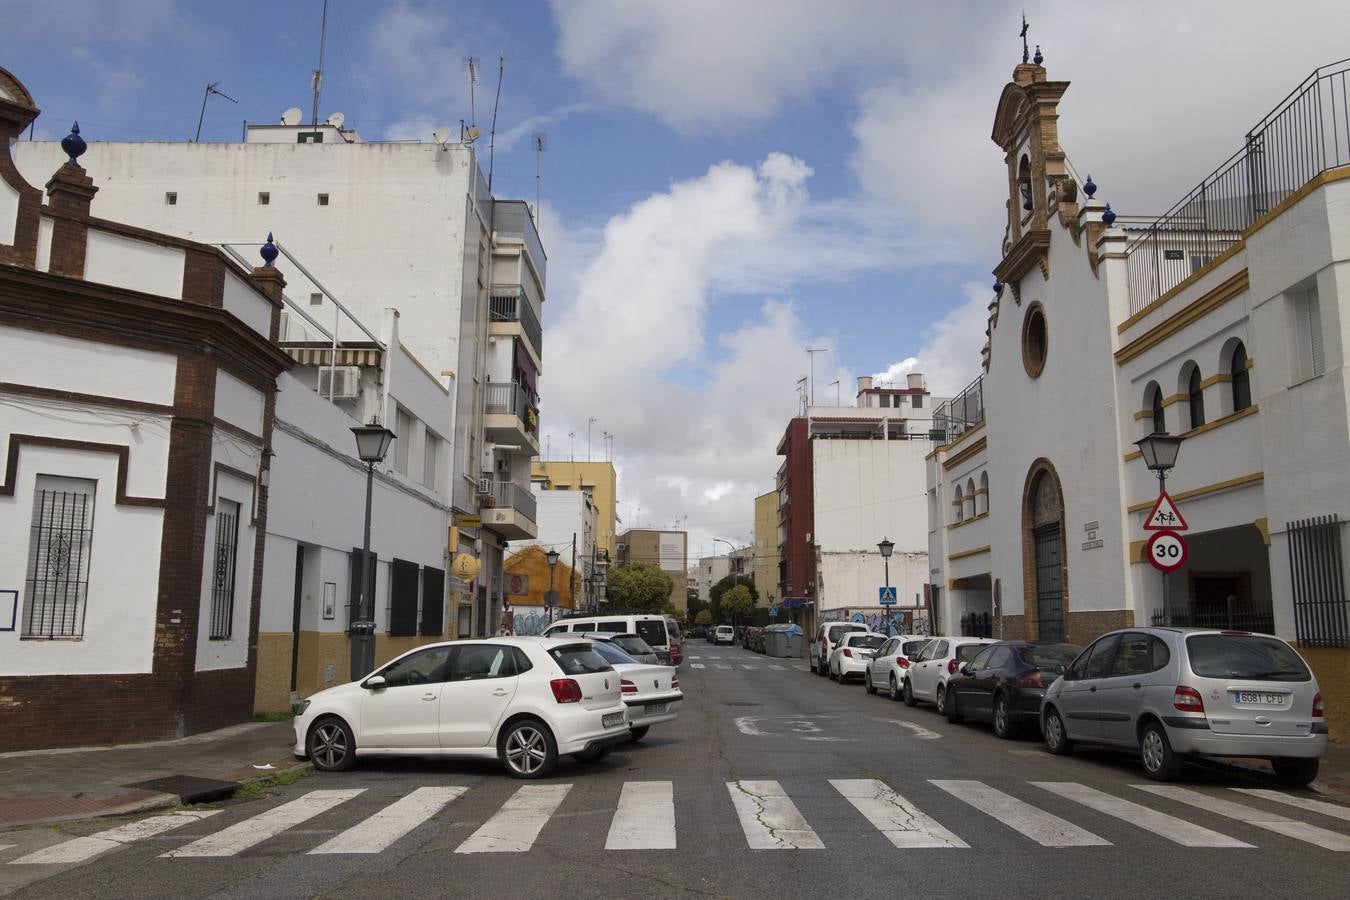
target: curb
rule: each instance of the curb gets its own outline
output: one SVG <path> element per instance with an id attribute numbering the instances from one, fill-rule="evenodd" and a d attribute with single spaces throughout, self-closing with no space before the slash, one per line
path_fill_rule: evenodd
<path id="1" fill-rule="evenodd" d="M 160 793 L 136 801 L 79 813 L 25 820 L 0 820 L 0 829 L 7 829 L 27 827 L 90 819 L 134 814 L 172 808 L 181 805 L 180 799 L 176 794 Z"/>

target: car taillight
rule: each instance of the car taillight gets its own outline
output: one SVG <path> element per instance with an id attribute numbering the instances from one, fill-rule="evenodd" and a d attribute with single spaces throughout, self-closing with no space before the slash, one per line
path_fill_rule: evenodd
<path id="1" fill-rule="evenodd" d="M 1319 691 L 1315 696 L 1312 708 L 1312 718 L 1324 718 L 1324 707 L 1322 694 Z"/>
<path id="2" fill-rule="evenodd" d="M 671 689 L 679 689 L 679 684 L 678 675 L 672 677 Z"/>
<path id="3" fill-rule="evenodd" d="M 846 648 L 842 652 L 844 656 L 851 658 L 853 655 L 850 649 Z"/>
<path id="4" fill-rule="evenodd" d="M 559 678 L 550 681 L 550 686 L 557 703 L 567 703 L 580 702 L 582 698 L 582 692 L 580 686 L 573 678 Z"/>
<path id="5" fill-rule="evenodd" d="M 621 679 L 621 693 L 637 693 L 638 689 L 635 683 L 626 679 Z"/>
<path id="6" fill-rule="evenodd" d="M 1045 683 L 1041 671 L 1031 671 L 1022 674 L 1015 680 L 1020 687 L 1031 688 L 1045 688 Z"/>
<path id="7" fill-rule="evenodd" d="M 947 669 L 950 675 L 956 674 L 960 664 L 958 659 L 954 658 L 948 662 Z"/>
<path id="8" fill-rule="evenodd" d="M 1186 686 L 1177 686 L 1174 692 L 1173 705 L 1178 711 L 1201 713 L 1205 713 L 1202 697 L 1196 689 Z"/>
<path id="9" fill-rule="evenodd" d="M 900 656 L 895 658 L 895 662 L 898 667 L 903 669 L 908 668 L 910 664 L 909 660 L 906 657 Z"/>

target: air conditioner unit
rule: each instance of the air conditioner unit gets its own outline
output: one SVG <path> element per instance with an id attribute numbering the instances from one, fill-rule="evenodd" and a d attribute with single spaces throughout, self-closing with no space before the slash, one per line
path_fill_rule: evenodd
<path id="1" fill-rule="evenodd" d="M 491 478 L 479 478 L 477 492 L 481 495 L 491 495 L 493 491 L 493 483 Z"/>
<path id="2" fill-rule="evenodd" d="M 333 367 L 323 367 L 318 370 L 317 387 L 318 394 L 325 398 L 342 399 L 354 399 L 358 397 L 359 391 L 359 368 L 354 366 Z"/>

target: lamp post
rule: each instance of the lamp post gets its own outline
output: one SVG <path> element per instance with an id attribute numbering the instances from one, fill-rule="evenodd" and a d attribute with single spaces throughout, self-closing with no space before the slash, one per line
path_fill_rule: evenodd
<path id="1" fill-rule="evenodd" d="M 883 540 L 877 544 L 879 551 L 883 558 L 885 578 L 885 587 L 890 589 L 889 574 L 889 559 L 893 553 L 894 543 L 883 537 Z"/>
<path id="2" fill-rule="evenodd" d="M 1158 430 L 1136 442 L 1148 469 L 1156 473 L 1159 483 L 1159 497 L 1165 493 L 1165 483 L 1168 471 L 1175 466 L 1182 438 Z M 1170 577 L 1168 572 L 1161 572 L 1163 583 L 1163 616 L 1170 616 Z"/>
<path id="3" fill-rule="evenodd" d="M 549 608 L 549 616 L 552 617 L 554 608 L 557 606 L 557 600 L 554 588 L 555 569 L 560 555 L 557 550 L 550 550 L 546 552 L 546 558 L 549 568 L 549 573 L 550 577 L 548 593 L 546 597 L 546 604 Z"/>
<path id="4" fill-rule="evenodd" d="M 356 671 L 352 674 L 358 679 L 363 678 L 374 669 L 374 598 L 368 590 L 370 582 L 370 536 L 374 465 L 384 459 L 396 435 L 373 418 L 369 424 L 351 428 L 356 440 L 358 456 L 367 467 L 364 519 L 363 549 L 358 610 L 359 619 L 350 625 L 358 648 Z"/>

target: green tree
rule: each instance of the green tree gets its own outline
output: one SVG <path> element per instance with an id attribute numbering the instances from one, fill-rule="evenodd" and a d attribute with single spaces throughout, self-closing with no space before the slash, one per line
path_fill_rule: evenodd
<path id="1" fill-rule="evenodd" d="M 696 625 L 703 626 L 709 626 L 712 622 L 712 615 L 710 609 L 702 609 L 696 615 L 694 621 Z"/>
<path id="2" fill-rule="evenodd" d="M 653 612 L 667 612 L 670 607 L 669 601 L 673 583 L 671 577 L 655 565 L 640 563 L 622 566 L 610 572 L 608 579 L 608 593 L 615 606 L 636 611 Z"/>
<path id="3" fill-rule="evenodd" d="M 737 586 L 743 586 L 747 588 L 753 601 L 758 601 L 758 594 L 754 582 L 753 577 L 744 575 L 728 575 L 717 582 L 710 590 L 710 607 L 714 621 L 723 621 L 732 613 L 721 606 L 721 602 L 727 591 Z"/>
<path id="4" fill-rule="evenodd" d="M 731 615 L 734 624 L 738 619 L 751 616 L 755 609 L 755 598 L 747 585 L 740 584 L 732 587 L 721 596 L 720 608 L 724 615 Z"/>

